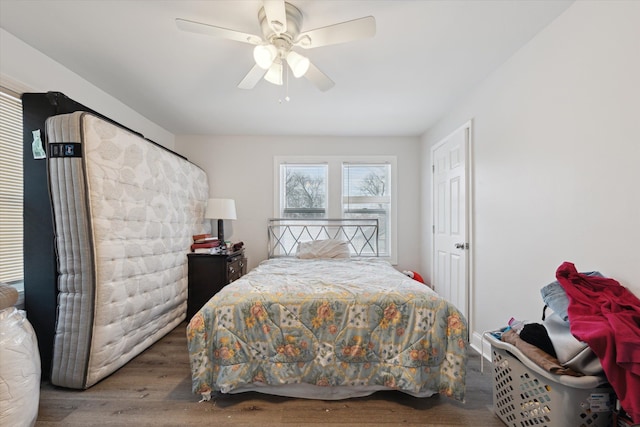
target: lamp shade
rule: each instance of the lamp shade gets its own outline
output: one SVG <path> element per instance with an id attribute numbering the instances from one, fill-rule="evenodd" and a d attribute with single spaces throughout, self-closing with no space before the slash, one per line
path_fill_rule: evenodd
<path id="1" fill-rule="evenodd" d="M 224 219 L 233 220 L 237 219 L 236 214 L 235 201 L 232 199 L 208 199 L 207 207 L 205 213 L 205 218 L 214 219 Z"/>
<path id="2" fill-rule="evenodd" d="M 283 79 L 282 75 L 283 71 L 283 68 L 281 60 L 277 59 L 271 66 L 268 70 L 264 77 L 264 79 L 273 84 L 278 85 L 283 85 Z"/>
<path id="3" fill-rule="evenodd" d="M 295 78 L 299 78 L 306 74 L 309 68 L 310 64 L 309 59 L 301 55 L 294 51 L 290 51 L 287 55 L 286 59 L 288 64 L 292 71 Z"/>
<path id="4" fill-rule="evenodd" d="M 277 49 L 274 45 L 269 44 L 267 45 L 257 45 L 254 49 L 253 53 L 254 59 L 257 65 L 263 69 L 269 69 L 276 58 L 278 54 Z"/>

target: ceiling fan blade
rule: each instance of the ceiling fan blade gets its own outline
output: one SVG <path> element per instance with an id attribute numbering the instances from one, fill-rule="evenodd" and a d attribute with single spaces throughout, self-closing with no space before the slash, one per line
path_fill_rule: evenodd
<path id="1" fill-rule="evenodd" d="M 262 78 L 266 73 L 268 71 L 260 67 L 256 64 L 247 74 L 243 79 L 238 85 L 238 88 L 243 89 L 253 89 L 256 85 Z"/>
<path id="2" fill-rule="evenodd" d="M 282 0 L 264 0 L 264 10 L 269 27 L 277 34 L 281 34 L 287 31 L 287 22 L 285 6 L 285 2 Z"/>
<path id="3" fill-rule="evenodd" d="M 299 47 L 307 49 L 336 44 L 372 37 L 376 34 L 376 22 L 374 16 L 369 16 L 308 31 L 301 33 L 295 43 Z"/>
<path id="4" fill-rule="evenodd" d="M 177 26 L 180 30 L 212 36 L 256 45 L 262 43 L 261 37 L 251 34 L 212 25 L 197 22 L 179 18 L 175 19 Z"/>
<path id="5" fill-rule="evenodd" d="M 312 63 L 310 63 L 309 68 L 304 76 L 317 87 L 320 91 L 325 92 L 332 88 L 335 84 L 330 78 L 321 71 Z"/>

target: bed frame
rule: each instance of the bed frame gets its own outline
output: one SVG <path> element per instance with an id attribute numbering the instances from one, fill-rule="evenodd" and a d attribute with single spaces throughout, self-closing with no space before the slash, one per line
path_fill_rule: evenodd
<path id="1" fill-rule="evenodd" d="M 271 258 L 295 256 L 298 244 L 302 242 L 331 239 L 347 241 L 353 257 L 377 257 L 379 253 L 378 243 L 379 231 L 378 219 L 328 219 L 320 218 L 316 219 L 302 218 L 270 218 L 268 222 L 268 257 Z"/>

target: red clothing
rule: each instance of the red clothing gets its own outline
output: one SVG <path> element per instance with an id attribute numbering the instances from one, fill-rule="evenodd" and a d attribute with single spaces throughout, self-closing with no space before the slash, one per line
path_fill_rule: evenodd
<path id="1" fill-rule="evenodd" d="M 585 342 L 600 359 L 603 369 L 622 406 L 635 423 L 640 423 L 640 300 L 632 293 L 613 279 L 579 274 L 572 263 L 565 262 L 556 270 L 556 278 L 567 294 L 569 300 L 568 313 L 571 333 L 578 339 Z"/>

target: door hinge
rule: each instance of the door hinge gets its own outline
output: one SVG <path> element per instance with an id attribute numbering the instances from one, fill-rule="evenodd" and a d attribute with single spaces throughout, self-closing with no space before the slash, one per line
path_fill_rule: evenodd
<path id="1" fill-rule="evenodd" d="M 435 166 L 436 165 L 432 164 L 432 173 L 435 173 Z"/>

